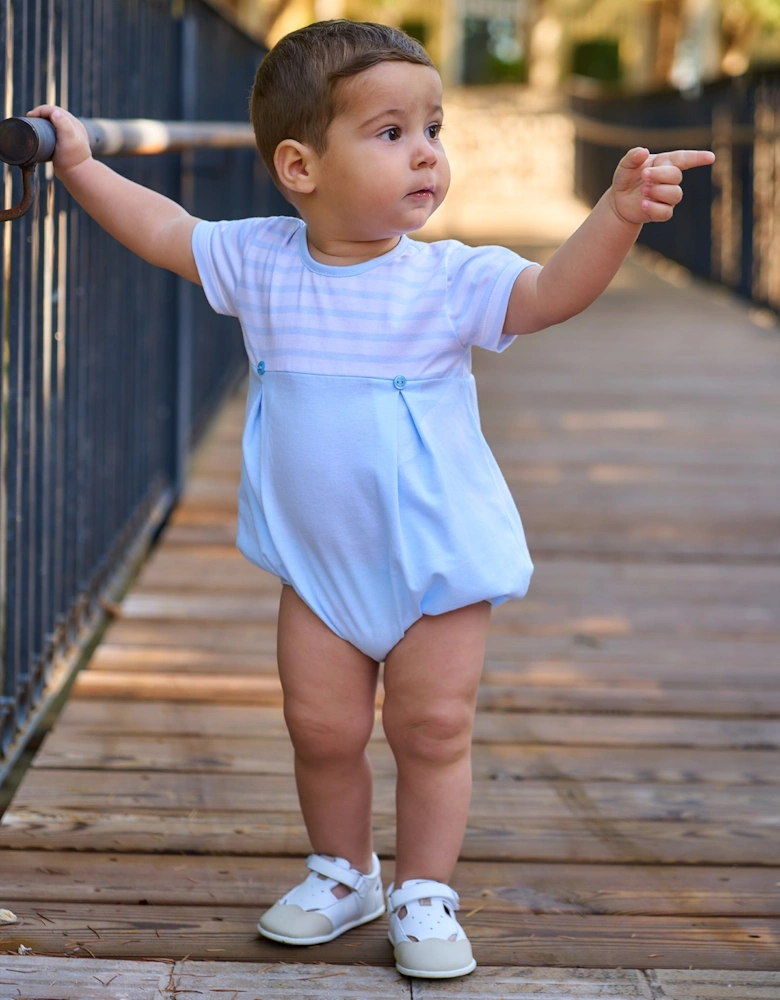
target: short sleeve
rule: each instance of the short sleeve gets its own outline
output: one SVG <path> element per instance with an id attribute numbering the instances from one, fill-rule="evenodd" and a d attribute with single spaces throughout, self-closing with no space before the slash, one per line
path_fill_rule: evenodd
<path id="1" fill-rule="evenodd" d="M 199 221 L 194 228 L 192 235 L 192 250 L 203 288 L 209 303 L 216 312 L 225 315 L 236 316 L 235 294 L 241 277 L 246 249 L 253 232 L 265 220 L 255 219 L 215 222 Z"/>
<path id="2" fill-rule="evenodd" d="M 525 268 L 535 264 L 505 247 L 497 246 L 472 247 L 453 241 L 453 248 L 448 260 L 447 311 L 458 338 L 464 346 L 478 346 L 496 351 L 503 351 L 515 339 L 513 335 L 502 335 L 510 295 L 516 278 Z"/>

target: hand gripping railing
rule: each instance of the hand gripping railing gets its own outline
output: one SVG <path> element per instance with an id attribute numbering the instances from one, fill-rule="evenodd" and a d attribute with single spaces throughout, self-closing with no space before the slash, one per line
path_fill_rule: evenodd
<path id="1" fill-rule="evenodd" d="M 93 155 L 100 157 L 124 155 L 150 155 L 199 148 L 251 148 L 256 144 L 250 124 L 223 122 L 166 122 L 144 119 L 80 119 L 86 128 Z M 46 118 L 14 117 L 0 121 L 0 161 L 21 168 L 23 179 L 23 194 L 20 202 L 11 208 L 0 211 L 0 222 L 16 219 L 24 215 L 32 205 L 35 192 L 35 168 L 37 164 L 51 160 L 56 147 L 56 130 Z"/>

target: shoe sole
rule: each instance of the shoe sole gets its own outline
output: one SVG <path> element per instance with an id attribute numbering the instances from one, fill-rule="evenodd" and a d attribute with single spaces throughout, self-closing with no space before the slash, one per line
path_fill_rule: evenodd
<path id="1" fill-rule="evenodd" d="M 276 934 L 265 929 L 258 923 L 257 930 L 262 936 L 280 943 L 302 946 L 308 946 L 326 943 L 354 928 L 378 918 L 386 912 L 386 908 L 383 904 L 382 907 L 373 913 L 338 928 L 328 935 L 309 938 L 297 938 Z"/>
<path id="2" fill-rule="evenodd" d="M 396 962 L 396 967 L 397 971 L 407 976 L 418 978 L 424 978 L 437 979 L 452 978 L 467 975 L 476 969 L 477 963 L 475 959 L 467 966 L 456 970 L 436 971 L 407 969 Z"/>

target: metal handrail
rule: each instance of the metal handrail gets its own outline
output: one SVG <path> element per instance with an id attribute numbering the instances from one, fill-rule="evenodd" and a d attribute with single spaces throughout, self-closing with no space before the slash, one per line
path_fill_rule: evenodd
<path id="1" fill-rule="evenodd" d="M 178 152 L 187 149 L 220 148 L 252 148 L 255 144 L 254 131 L 249 123 L 159 121 L 147 119 L 114 120 L 110 119 L 82 119 L 90 138 L 90 146 L 94 155 L 102 157 L 124 155 L 149 155 Z"/>
<path id="2" fill-rule="evenodd" d="M 82 119 L 88 134 L 91 152 L 98 157 L 163 154 L 193 149 L 253 148 L 255 144 L 254 133 L 249 123 L 160 121 L 149 119 Z M 0 161 L 22 168 L 24 180 L 23 199 L 16 205 L 0 212 L 0 222 L 21 218 L 33 204 L 35 187 L 34 169 L 37 164 L 51 160 L 56 147 L 56 132 L 54 126 L 45 118 L 13 117 L 0 122 Z"/>
<path id="3" fill-rule="evenodd" d="M 758 130 L 751 125 L 725 123 L 718 125 L 653 127 L 633 126 L 604 122 L 579 113 L 570 113 L 578 137 L 597 145 L 629 148 L 640 145 L 662 148 L 699 148 L 709 146 L 715 141 L 725 139 L 732 145 L 750 145 L 758 138 L 775 139 L 780 138 L 780 130 Z"/>

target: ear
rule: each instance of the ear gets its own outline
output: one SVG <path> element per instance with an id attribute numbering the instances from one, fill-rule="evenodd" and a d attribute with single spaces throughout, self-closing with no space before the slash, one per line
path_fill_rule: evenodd
<path id="1" fill-rule="evenodd" d="M 309 146 L 295 140 L 285 139 L 280 142 L 276 148 L 274 155 L 274 165 L 280 181 L 291 193 L 306 194 L 312 193 L 316 187 L 316 168 L 318 159 Z"/>

